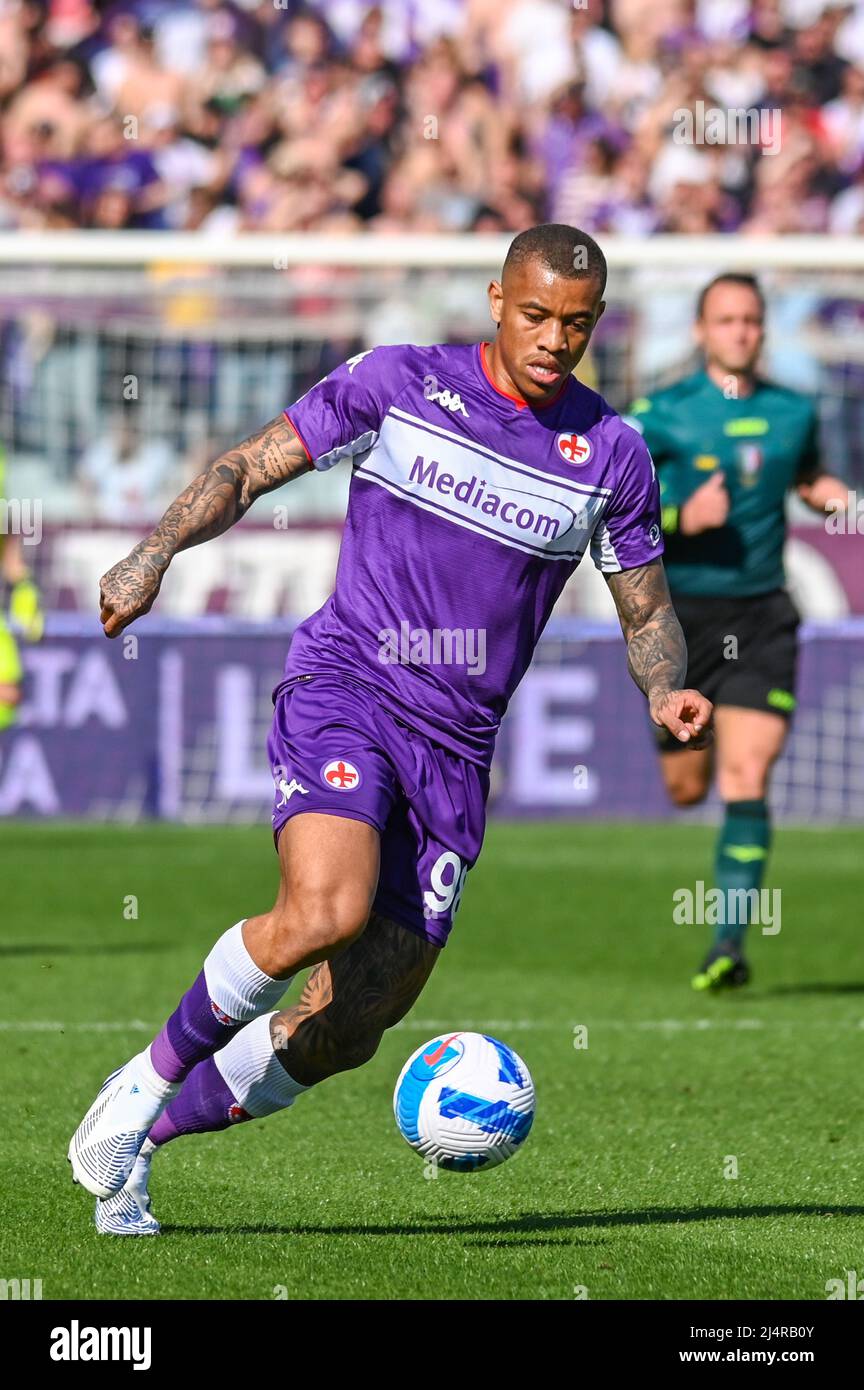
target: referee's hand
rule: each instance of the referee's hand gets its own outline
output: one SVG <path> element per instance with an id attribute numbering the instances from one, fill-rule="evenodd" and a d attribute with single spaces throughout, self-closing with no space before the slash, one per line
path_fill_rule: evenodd
<path id="1" fill-rule="evenodd" d="M 706 530 L 715 529 L 723 526 L 727 520 L 730 503 L 723 472 L 719 470 L 711 474 L 706 482 L 702 484 L 680 508 L 679 519 L 679 532 L 684 535 L 696 535 Z"/>
<path id="2" fill-rule="evenodd" d="M 711 702 L 694 689 L 671 690 L 651 699 L 649 709 L 654 724 L 667 729 L 678 741 L 695 749 L 705 748 L 713 741 L 710 725 L 713 709 Z"/>

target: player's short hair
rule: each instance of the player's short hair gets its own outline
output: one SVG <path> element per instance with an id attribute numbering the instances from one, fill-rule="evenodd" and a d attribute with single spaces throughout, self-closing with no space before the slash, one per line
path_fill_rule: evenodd
<path id="1" fill-rule="evenodd" d="M 502 279 L 509 269 L 518 267 L 532 260 L 540 260 L 553 274 L 568 278 L 589 278 L 597 280 L 601 296 L 605 289 L 607 277 L 607 265 L 605 256 L 596 241 L 586 232 L 566 224 L 546 223 L 529 228 L 516 236 L 509 247 L 502 271 Z"/>
<path id="2" fill-rule="evenodd" d="M 703 287 L 698 297 L 695 316 L 697 321 L 703 318 L 705 306 L 708 296 L 713 288 L 721 284 L 732 284 L 750 289 L 756 296 L 759 302 L 762 315 L 764 318 L 766 307 L 766 303 L 763 291 L 756 277 L 750 273 L 730 271 L 719 274 Z"/>

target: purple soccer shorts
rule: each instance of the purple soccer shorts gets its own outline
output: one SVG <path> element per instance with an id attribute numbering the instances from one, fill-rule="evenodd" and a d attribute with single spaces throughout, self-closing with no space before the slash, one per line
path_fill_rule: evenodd
<path id="1" fill-rule="evenodd" d="M 289 817 L 308 811 L 358 819 L 373 825 L 381 836 L 381 867 L 373 910 L 396 921 L 438 946 L 445 945 L 463 892 L 467 872 L 476 861 L 483 841 L 489 771 L 451 752 L 408 727 L 383 708 L 370 689 L 354 681 L 325 673 L 286 679 L 274 693 L 274 716 L 268 741 L 268 754 L 276 788 L 272 821 L 275 841 Z"/>

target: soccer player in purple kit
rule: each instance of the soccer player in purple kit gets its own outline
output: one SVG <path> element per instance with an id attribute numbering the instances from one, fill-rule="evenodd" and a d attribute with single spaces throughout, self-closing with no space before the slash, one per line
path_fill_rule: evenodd
<path id="1" fill-rule="evenodd" d="M 159 1231 L 146 1193 L 150 1164 L 157 1147 L 182 1134 L 213 1131 L 289 1107 L 305 1089 L 373 1057 L 383 1033 L 411 1009 L 438 959 L 483 839 L 489 768 L 499 724 L 564 584 L 587 549 L 607 579 L 621 621 L 630 673 L 647 697 L 653 721 L 693 747 L 707 741 L 712 705 L 683 684 L 688 655 L 664 576 L 658 486 L 645 442 L 598 395 L 571 376 L 605 307 L 606 258 L 590 236 L 570 226 L 548 223 L 517 235 L 489 295 L 496 340 L 467 346 L 387 346 L 360 353 L 332 372 L 262 430 L 214 462 L 171 505 L 157 528 L 101 580 L 101 620 L 110 638 L 150 609 L 174 554 L 226 531 L 262 495 L 313 467 L 322 471 L 350 458 L 353 474 L 334 594 L 292 637 L 267 748 L 277 788 L 273 824 L 282 880 L 271 911 L 242 920 L 217 939 L 198 976 L 152 1043 L 107 1079 L 68 1146 L 74 1178 L 97 1197 L 96 1226 L 103 1233 L 141 1235 Z M 298 970 L 313 967 L 297 1005 L 280 1012 L 278 1004 Z M 467 661 L 457 638 L 482 633 L 484 660 Z M 394 659 L 393 633 L 429 637 Z"/>

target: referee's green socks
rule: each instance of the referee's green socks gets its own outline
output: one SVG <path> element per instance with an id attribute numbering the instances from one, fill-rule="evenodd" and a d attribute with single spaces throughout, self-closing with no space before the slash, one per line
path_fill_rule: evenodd
<path id="1" fill-rule="evenodd" d="M 765 799 L 726 802 L 724 819 L 717 844 L 715 864 L 716 884 L 723 891 L 726 907 L 725 922 L 718 922 L 715 931 L 715 943 L 730 942 L 740 947 L 757 898 L 749 896 L 751 890 L 760 891 L 771 841 L 771 829 L 769 812 Z"/>

